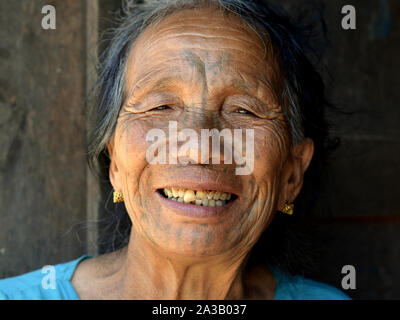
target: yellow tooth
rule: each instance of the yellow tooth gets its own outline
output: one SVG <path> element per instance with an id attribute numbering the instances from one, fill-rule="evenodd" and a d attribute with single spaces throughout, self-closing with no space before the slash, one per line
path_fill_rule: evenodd
<path id="1" fill-rule="evenodd" d="M 207 198 L 202 200 L 202 205 L 204 206 L 208 206 L 208 204 L 209 200 Z"/>
<path id="2" fill-rule="evenodd" d="M 219 200 L 221 195 L 221 192 L 220 191 L 216 191 L 213 198 L 215 200 Z"/>
<path id="3" fill-rule="evenodd" d="M 179 194 L 179 189 L 173 188 L 172 189 L 172 193 L 174 198 L 178 198 Z"/>
<path id="4" fill-rule="evenodd" d="M 213 199 L 215 192 L 216 191 L 212 191 L 208 192 L 207 196 L 208 200 L 209 200 Z"/>
<path id="5" fill-rule="evenodd" d="M 202 200 L 198 199 L 196 199 L 195 202 L 196 205 L 202 205 Z"/>
<path id="6" fill-rule="evenodd" d="M 172 197 L 172 193 L 170 189 L 166 188 L 164 188 L 164 193 L 168 196 L 166 197 L 171 198 Z"/>
<path id="7" fill-rule="evenodd" d="M 207 192 L 205 191 L 197 191 L 196 194 L 196 199 L 202 200 L 207 198 Z"/>
<path id="8" fill-rule="evenodd" d="M 215 207 L 215 201 L 216 200 L 212 199 L 210 200 L 209 201 L 208 206 L 213 207 Z"/>
<path id="9" fill-rule="evenodd" d="M 183 202 L 183 198 L 181 197 L 180 197 L 176 200 L 179 202 Z"/>
<path id="10" fill-rule="evenodd" d="M 232 194 L 228 193 L 226 199 L 226 200 L 230 200 L 231 199 L 231 195 Z"/>
<path id="11" fill-rule="evenodd" d="M 224 201 L 218 200 L 215 202 L 216 206 L 222 206 L 224 203 Z"/>
<path id="12" fill-rule="evenodd" d="M 195 200 L 195 194 L 193 190 L 186 190 L 186 191 L 183 198 L 184 198 L 184 202 L 187 203 L 191 202 Z"/>
<path id="13" fill-rule="evenodd" d="M 228 196 L 227 193 L 225 193 L 223 192 L 220 197 L 220 200 L 226 200 L 227 196 Z"/>
<path id="14" fill-rule="evenodd" d="M 184 189 L 179 189 L 179 197 L 182 197 L 183 199 L 186 190 Z"/>

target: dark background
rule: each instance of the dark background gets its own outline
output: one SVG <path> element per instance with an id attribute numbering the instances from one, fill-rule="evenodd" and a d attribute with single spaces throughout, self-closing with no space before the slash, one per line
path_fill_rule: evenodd
<path id="1" fill-rule="evenodd" d="M 120 0 L 20 0 L 16 1 L 0 0 L 0 278 L 21 274 L 41 267 L 46 264 L 54 264 L 74 259 L 84 253 L 96 254 L 99 250 L 96 222 L 104 213 L 104 200 L 100 196 L 100 188 L 87 168 L 85 156 L 86 132 L 88 121 L 85 98 L 95 78 L 94 66 L 98 52 L 99 36 L 111 23 L 114 11 L 120 7 Z M 347 111 L 357 111 L 354 115 L 338 115 L 334 118 L 336 125 L 334 132 L 343 142 L 331 160 L 331 215 L 324 213 L 316 217 L 315 239 L 325 249 L 319 260 L 318 269 L 307 276 L 341 288 L 341 270 L 344 265 L 353 265 L 357 272 L 357 289 L 345 292 L 354 299 L 400 299 L 400 212 L 399 207 L 400 109 L 399 57 L 400 51 L 400 2 L 396 0 L 368 0 L 334 1 L 314 1 L 324 5 L 328 32 L 328 46 L 323 62 L 328 68 L 322 73 L 327 82 L 327 92 L 332 102 Z M 47 4 L 55 5 L 57 12 L 57 30 L 43 30 L 41 26 L 41 8 Z M 357 30 L 343 30 L 341 26 L 341 8 L 348 4 L 354 5 L 357 13 Z M 293 6 L 301 1 L 277 1 L 291 11 L 297 12 Z"/>

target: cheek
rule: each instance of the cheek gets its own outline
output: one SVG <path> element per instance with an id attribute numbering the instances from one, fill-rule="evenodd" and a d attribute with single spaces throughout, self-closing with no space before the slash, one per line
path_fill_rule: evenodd
<path id="1" fill-rule="evenodd" d="M 271 123 L 255 130 L 254 153 L 255 164 L 254 173 L 254 177 L 257 184 L 269 181 L 273 178 L 279 175 L 283 167 L 283 165 L 286 160 L 290 143 L 288 133 L 283 125 L 276 122 L 271 122 Z"/>
<path id="2" fill-rule="evenodd" d="M 116 140 L 118 143 L 118 150 L 123 156 L 123 165 L 130 165 L 134 164 L 137 159 L 141 161 L 145 160 L 146 142 L 146 136 L 147 132 L 151 129 L 146 121 L 143 121 L 131 119 L 127 119 L 119 122 L 116 130 Z M 133 157 L 133 155 L 137 155 L 137 157 Z"/>
<path id="3" fill-rule="evenodd" d="M 126 198 L 133 200 L 138 194 L 140 184 L 140 180 L 144 178 L 143 175 L 146 172 L 145 168 L 147 167 L 148 163 L 146 159 L 146 150 L 147 146 L 146 141 L 146 135 L 149 129 L 151 129 L 148 122 L 130 119 L 126 119 L 118 123 L 115 135 L 115 152 L 118 169 L 119 174 L 127 196 Z"/>
<path id="4" fill-rule="evenodd" d="M 256 130 L 255 135 L 254 151 L 255 155 L 255 165 L 252 178 L 255 185 L 254 215 L 255 219 L 265 221 L 270 217 L 278 201 L 281 187 L 281 176 L 283 165 L 286 160 L 290 141 L 286 129 L 278 124 L 272 124 Z"/>

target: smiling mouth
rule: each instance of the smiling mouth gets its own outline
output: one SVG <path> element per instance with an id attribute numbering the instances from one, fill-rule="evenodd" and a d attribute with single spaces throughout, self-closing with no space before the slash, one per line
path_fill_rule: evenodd
<path id="1" fill-rule="evenodd" d="M 193 204 L 198 206 L 211 207 L 218 207 L 223 206 L 235 200 L 238 197 L 234 194 L 224 192 L 216 190 L 196 190 L 180 188 L 175 188 L 166 188 L 157 190 L 162 196 L 170 200 L 188 204 Z"/>

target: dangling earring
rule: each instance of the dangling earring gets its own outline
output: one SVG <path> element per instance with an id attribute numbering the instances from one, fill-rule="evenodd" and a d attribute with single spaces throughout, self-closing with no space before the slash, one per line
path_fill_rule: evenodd
<path id="1" fill-rule="evenodd" d="M 113 193 L 113 202 L 115 203 L 124 202 L 124 198 L 122 193 L 115 191 Z"/>
<path id="2" fill-rule="evenodd" d="M 282 212 L 286 214 L 291 215 L 293 214 L 294 206 L 293 202 L 292 204 L 289 204 L 287 201 L 284 207 L 281 211 Z"/>

